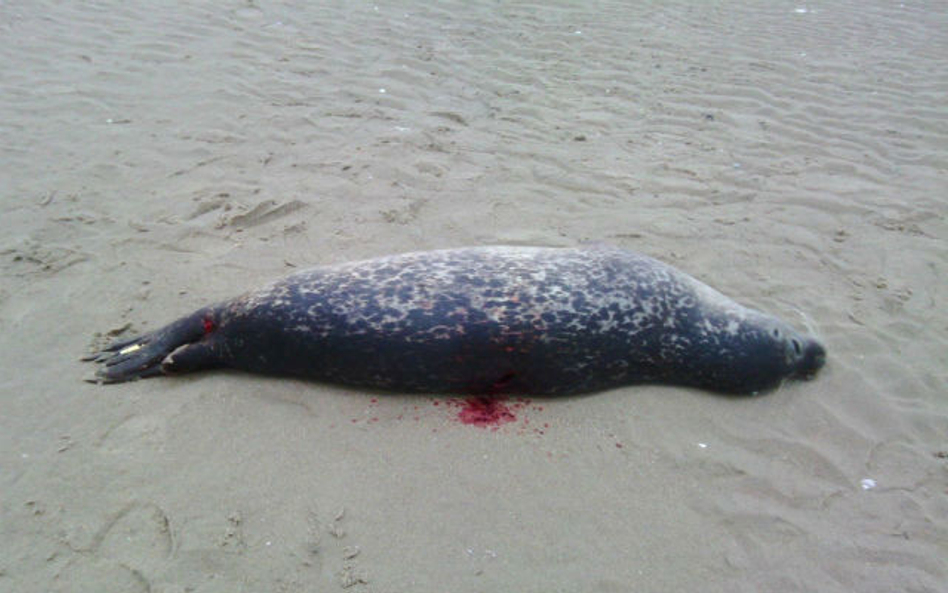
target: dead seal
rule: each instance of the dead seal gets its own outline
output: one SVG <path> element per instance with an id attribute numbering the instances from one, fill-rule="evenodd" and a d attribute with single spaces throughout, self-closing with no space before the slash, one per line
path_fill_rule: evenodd
<path id="1" fill-rule="evenodd" d="M 730 393 L 753 393 L 771 389 L 789 378 L 811 378 L 824 364 L 826 351 L 816 339 L 801 334 L 777 318 L 743 306 L 679 270 L 650 257 L 615 248 L 549 248 L 493 246 L 411 253 L 304 270 L 231 300 L 203 308 L 156 331 L 116 343 L 86 359 L 100 363 L 95 380 L 108 383 L 222 367 L 272 375 L 301 377 L 350 385 L 407 392 L 552 395 L 588 392 L 637 383 L 665 383 Z"/>

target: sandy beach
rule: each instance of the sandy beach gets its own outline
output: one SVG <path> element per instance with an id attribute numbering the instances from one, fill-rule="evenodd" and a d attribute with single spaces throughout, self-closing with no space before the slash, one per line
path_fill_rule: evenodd
<path id="1" fill-rule="evenodd" d="M 944 592 L 948 578 L 948 10 L 939 2 L 482 2 L 192 2 L 159 6 L 145 1 L 86 3 L 11 0 L 0 9 L 0 592 L 575 592 Z M 114 337 L 148 330 L 302 268 L 401 252 L 469 245 L 571 245 L 609 243 L 665 260 L 747 305 L 772 313 L 820 337 L 830 355 L 820 376 L 756 397 L 727 397 L 676 387 L 636 386 L 571 398 L 510 400 L 514 421 L 487 427 L 464 424 L 451 397 L 373 393 L 310 382 L 217 372 L 107 386 L 83 382 L 93 369 L 79 358 Z"/>

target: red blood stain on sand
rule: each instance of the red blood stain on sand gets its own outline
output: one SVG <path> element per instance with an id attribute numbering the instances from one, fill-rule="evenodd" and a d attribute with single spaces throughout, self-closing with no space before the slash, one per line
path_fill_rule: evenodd
<path id="1" fill-rule="evenodd" d="M 497 431 L 501 426 L 518 421 L 518 416 L 530 410 L 542 412 L 544 406 L 532 405 L 529 399 L 522 398 L 512 399 L 500 396 L 474 396 L 466 398 L 431 399 L 431 405 L 458 410 L 455 418 L 459 423 Z M 531 428 L 529 417 L 520 417 L 520 431 L 531 430 L 541 436 L 549 426 L 546 422 L 542 427 Z M 367 418 L 351 418 L 352 423 L 366 422 L 375 423 L 381 419 L 377 416 Z M 370 401 L 370 409 L 378 406 L 378 399 L 373 397 Z M 421 419 L 420 415 L 415 414 L 410 416 L 417 422 Z M 401 420 L 406 416 L 400 413 L 396 419 Z M 417 412 L 420 407 L 416 405 L 412 409 Z"/>
<path id="2" fill-rule="evenodd" d="M 515 412 L 526 405 L 526 400 L 509 403 L 505 398 L 487 397 L 471 397 L 466 399 L 448 400 L 452 405 L 459 408 L 457 419 L 464 424 L 487 428 L 496 428 L 500 426 L 518 420 Z"/>

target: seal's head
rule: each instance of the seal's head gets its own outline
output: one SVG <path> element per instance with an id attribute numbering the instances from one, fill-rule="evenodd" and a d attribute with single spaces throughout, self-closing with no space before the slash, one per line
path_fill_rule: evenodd
<path id="1" fill-rule="evenodd" d="M 816 339 L 804 336 L 802 340 L 798 338 L 791 338 L 791 342 L 794 350 L 793 355 L 793 372 L 792 376 L 795 378 L 810 379 L 814 377 L 819 370 L 823 367 L 826 361 L 826 349 Z"/>
<path id="2" fill-rule="evenodd" d="M 811 379 L 825 365 L 827 351 L 817 340 L 798 332 L 777 318 L 754 311 L 747 311 L 738 320 L 732 317 L 724 321 L 717 331 L 705 333 L 695 345 L 698 350 L 689 365 L 698 386 L 720 392 L 740 394 L 752 394 L 774 389 L 788 378 Z"/>

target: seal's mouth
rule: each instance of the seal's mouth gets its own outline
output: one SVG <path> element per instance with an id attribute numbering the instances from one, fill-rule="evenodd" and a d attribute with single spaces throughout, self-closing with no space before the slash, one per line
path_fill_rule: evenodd
<path id="1" fill-rule="evenodd" d="M 826 360 L 826 349 L 816 340 L 810 339 L 803 345 L 799 347 L 802 350 L 800 359 L 793 374 L 797 377 L 805 379 L 812 379 L 825 364 Z M 795 342 L 794 347 L 798 346 Z"/>

